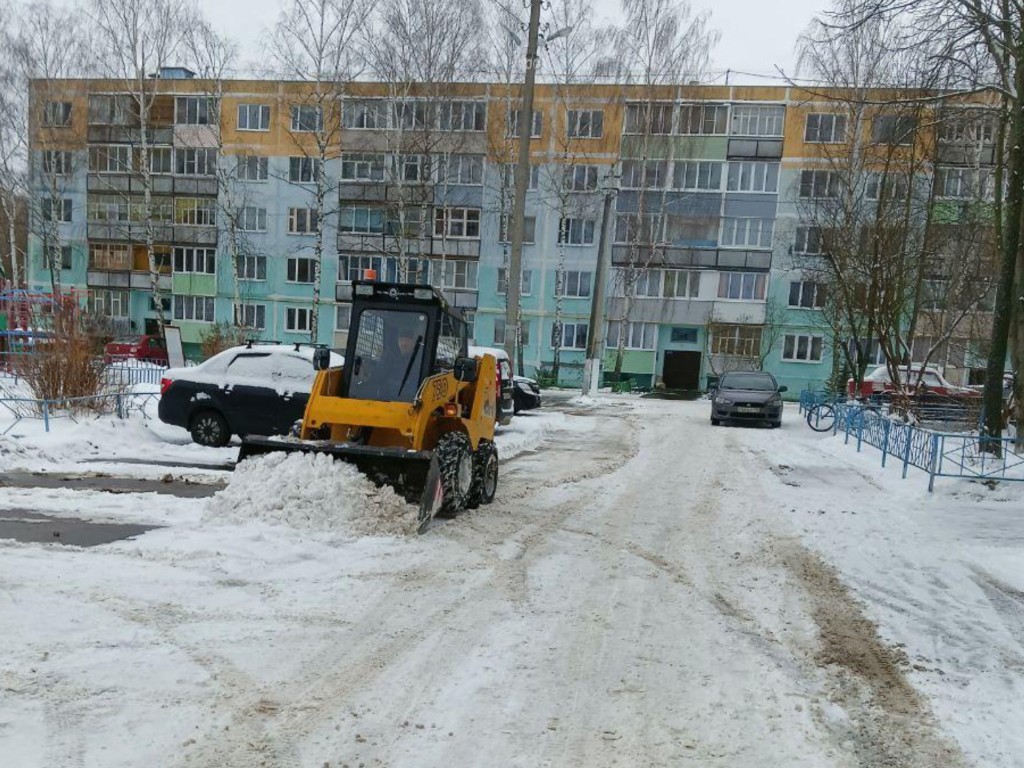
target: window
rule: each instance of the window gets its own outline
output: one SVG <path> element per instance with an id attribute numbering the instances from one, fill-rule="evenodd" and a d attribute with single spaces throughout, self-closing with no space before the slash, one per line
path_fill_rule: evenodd
<path id="1" fill-rule="evenodd" d="M 557 322 L 552 329 L 552 348 L 584 350 L 586 348 L 588 329 L 588 323 L 572 322 L 567 323 L 562 323 L 560 328 Z"/>
<path id="2" fill-rule="evenodd" d="M 591 287 L 592 273 L 589 271 L 577 271 L 573 270 L 561 272 L 561 279 L 559 279 L 559 275 L 556 271 L 556 295 L 573 298 L 588 298 L 591 294 Z"/>
<path id="3" fill-rule="evenodd" d="M 463 289 L 476 290 L 478 285 L 478 263 L 462 260 L 447 260 L 443 263 L 434 261 L 435 267 L 432 277 L 432 285 L 446 289 Z"/>
<path id="4" fill-rule="evenodd" d="M 781 106 L 755 105 L 732 105 L 731 135 L 738 136 L 766 136 L 781 137 L 783 133 L 785 107 Z"/>
<path id="5" fill-rule="evenodd" d="M 699 291 L 700 273 L 695 271 L 675 270 L 665 270 L 662 294 L 664 298 L 678 299 L 697 298 Z"/>
<path id="6" fill-rule="evenodd" d="M 636 275 L 633 282 L 633 294 L 640 298 L 651 298 L 660 297 L 662 288 L 662 274 L 661 270 L 655 269 L 641 269 Z"/>
<path id="7" fill-rule="evenodd" d="M 216 172 L 217 152 L 213 149 L 175 149 L 175 171 L 179 175 L 197 176 L 212 175 Z"/>
<path id="8" fill-rule="evenodd" d="M 672 133 L 673 104 L 628 104 L 626 110 L 625 133 L 630 134 L 665 135 Z"/>
<path id="9" fill-rule="evenodd" d="M 437 177 L 439 183 L 471 185 L 481 185 L 483 180 L 483 155 L 454 154 L 447 157 L 439 158 L 437 163 L 438 171 Z"/>
<path id="10" fill-rule="evenodd" d="M 349 331 L 351 324 L 351 316 L 352 304 L 337 304 L 335 314 L 335 331 Z"/>
<path id="11" fill-rule="evenodd" d="M 822 253 L 821 245 L 822 239 L 821 228 L 813 226 L 798 226 L 796 230 L 796 236 L 793 250 L 797 253 L 817 255 Z"/>
<path id="12" fill-rule="evenodd" d="M 994 190 L 992 182 L 993 178 L 990 170 L 986 168 L 977 169 L 969 168 L 940 167 L 936 171 L 936 193 L 941 197 L 964 199 L 992 199 Z"/>
<path id="13" fill-rule="evenodd" d="M 403 156 L 398 156 L 393 159 L 394 164 L 392 173 L 393 175 L 393 180 L 401 182 L 412 182 L 426 180 L 427 176 L 426 171 L 426 165 L 424 157 L 420 155 L 405 155 Z"/>
<path id="14" fill-rule="evenodd" d="M 89 265 L 90 269 L 113 270 L 130 270 L 132 266 L 132 259 L 130 247 L 126 244 L 112 243 L 89 243 Z"/>
<path id="15" fill-rule="evenodd" d="M 621 165 L 622 179 L 622 188 L 627 189 L 659 189 L 665 187 L 667 180 L 667 162 L 662 160 L 643 161 L 633 160 L 623 160 Z M 596 182 L 593 189 L 597 189 Z"/>
<path id="16" fill-rule="evenodd" d="M 590 245 L 594 243 L 595 225 L 595 219 L 569 218 L 560 219 L 558 241 L 563 244 L 574 245 Z"/>
<path id="17" fill-rule="evenodd" d="M 906 177 L 889 175 L 884 176 L 885 181 L 883 186 L 883 175 L 879 173 L 869 173 L 865 187 L 865 197 L 870 200 L 879 200 L 881 191 L 885 188 L 887 200 L 906 200 L 908 192 L 908 183 Z"/>
<path id="18" fill-rule="evenodd" d="M 761 348 L 762 330 L 761 326 L 744 325 L 739 324 L 716 326 L 712 336 L 712 353 L 719 355 L 750 357 L 759 357 Z"/>
<path id="19" fill-rule="evenodd" d="M 183 225 L 212 226 L 216 224 L 216 200 L 211 198 L 175 198 L 175 224 Z"/>
<path id="20" fill-rule="evenodd" d="M 820 309 L 825 306 L 826 292 L 826 286 L 812 281 L 790 282 L 789 302 L 788 307 L 795 308 Z"/>
<path id="21" fill-rule="evenodd" d="M 72 222 L 72 200 L 67 198 L 59 199 L 55 199 L 47 197 L 41 200 L 41 215 L 44 221 L 61 222 Z"/>
<path id="22" fill-rule="evenodd" d="M 264 330 L 266 326 L 265 322 L 266 308 L 265 304 L 235 304 L 234 311 L 235 324 L 241 327 L 256 330 Z"/>
<path id="23" fill-rule="evenodd" d="M 678 161 L 674 164 L 673 175 L 673 188 L 684 190 L 711 190 L 716 191 L 721 188 L 722 162 L 700 161 L 690 161 L 684 162 Z"/>
<path id="24" fill-rule="evenodd" d="M 387 210 L 385 225 L 385 232 L 390 235 L 407 238 L 420 238 L 425 237 L 424 217 L 426 212 L 422 206 L 411 207 L 401 206 Z"/>
<path id="25" fill-rule="evenodd" d="M 817 335 L 795 334 L 785 334 L 784 340 L 782 359 L 790 361 L 817 362 L 822 360 L 823 337 Z"/>
<path id="26" fill-rule="evenodd" d="M 373 270 L 381 280 L 384 276 L 383 258 L 378 256 L 339 255 L 338 281 L 347 282 L 362 279 L 367 270 Z"/>
<path id="27" fill-rule="evenodd" d="M 357 234 L 379 234 L 384 232 L 385 210 L 379 207 L 350 205 L 342 207 L 339 211 L 339 232 Z M 412 211 L 406 211 L 407 215 Z"/>
<path id="28" fill-rule="evenodd" d="M 723 104 L 684 104 L 679 106 L 678 127 L 678 133 L 685 135 L 724 135 L 727 131 L 728 106 Z"/>
<path id="29" fill-rule="evenodd" d="M 341 179 L 356 181 L 382 181 L 384 177 L 384 170 L 385 156 L 381 154 L 343 154 L 341 161 Z"/>
<path id="30" fill-rule="evenodd" d="M 131 96 L 94 95 L 89 97 L 89 124 L 110 125 L 128 125 L 134 122 L 137 111 L 137 105 Z"/>
<path id="31" fill-rule="evenodd" d="M 658 327 L 656 323 L 634 322 L 610 322 L 608 326 L 607 343 L 609 347 L 618 347 L 620 340 L 620 332 L 623 336 L 622 340 L 626 349 L 641 350 L 654 350 L 656 346 L 657 331 Z"/>
<path id="32" fill-rule="evenodd" d="M 441 131 L 484 131 L 486 126 L 486 106 L 483 102 L 458 101 L 442 105 L 439 111 L 439 127 Z"/>
<path id="33" fill-rule="evenodd" d="M 504 346 L 506 337 L 506 331 L 505 318 L 499 316 L 494 319 L 494 327 L 492 343 L 496 346 Z M 520 323 L 520 342 L 524 348 L 530 344 L 530 330 L 531 322 L 523 319 Z"/>
<path id="34" fill-rule="evenodd" d="M 749 300 L 760 301 L 765 299 L 767 276 L 761 273 L 749 273 L 725 272 L 720 274 L 718 295 L 718 299 L 739 300 Z"/>
<path id="35" fill-rule="evenodd" d="M 72 268 L 72 249 L 70 245 L 55 245 L 49 244 L 44 246 L 43 255 L 43 260 L 44 268 L 49 269 L 51 263 L 56 265 L 58 269 L 68 270 Z"/>
<path id="36" fill-rule="evenodd" d="M 175 101 L 175 120 L 176 124 L 205 125 L 215 122 L 214 100 L 208 97 L 177 97 Z"/>
<path id="37" fill-rule="evenodd" d="M 44 173 L 50 174 L 56 176 L 70 175 L 72 172 L 72 153 L 69 151 L 53 150 L 46 150 L 42 152 L 42 166 Z"/>
<path id="38" fill-rule="evenodd" d="M 173 151 L 171 147 L 151 147 L 149 150 L 150 172 L 154 174 L 170 174 L 173 170 Z"/>
<path id="39" fill-rule="evenodd" d="M 994 124 L 986 115 L 973 115 L 966 110 L 958 114 L 954 113 L 945 117 L 941 123 L 939 137 L 941 142 L 974 145 L 981 143 L 990 144 L 994 142 Z"/>
<path id="40" fill-rule="evenodd" d="M 846 131 L 847 119 L 845 115 L 813 113 L 806 115 L 804 141 L 808 143 L 843 143 L 846 139 Z"/>
<path id="41" fill-rule="evenodd" d="M 71 118 L 72 104 L 68 102 L 58 101 L 49 101 L 45 103 L 43 113 L 43 125 L 47 127 L 69 127 L 71 123 Z"/>
<path id="42" fill-rule="evenodd" d="M 527 296 L 531 295 L 532 279 L 532 270 L 521 270 L 521 296 Z M 497 294 L 502 295 L 507 294 L 507 270 L 499 267 L 497 281 Z"/>
<path id="43" fill-rule="evenodd" d="M 501 183 L 503 189 L 511 193 L 514 189 L 515 185 L 515 174 L 516 164 L 504 164 L 501 169 L 502 179 Z M 536 165 L 531 165 L 527 190 L 536 190 L 539 186 L 539 178 L 540 166 Z"/>
<path id="44" fill-rule="evenodd" d="M 826 170 L 801 170 L 799 197 L 805 199 L 833 199 L 839 197 L 840 183 L 840 177 L 838 172 Z"/>
<path id="45" fill-rule="evenodd" d="M 921 309 L 928 310 L 939 310 L 944 309 L 949 297 L 950 289 L 949 281 L 944 279 L 931 279 L 924 280 L 922 284 Z"/>
<path id="46" fill-rule="evenodd" d="M 746 247 L 771 248 L 774 224 L 774 219 L 767 219 L 748 217 L 722 217 L 722 232 L 719 244 L 724 247 Z"/>
<path id="47" fill-rule="evenodd" d="M 173 319 L 178 320 L 196 321 L 210 323 L 214 322 L 214 298 L 210 297 L 174 295 L 173 300 Z"/>
<path id="48" fill-rule="evenodd" d="M 913 143 L 917 125 L 916 118 L 909 116 L 890 116 L 882 115 L 874 118 L 872 122 L 872 142 L 880 144 L 901 145 L 908 145 Z"/>
<path id="49" fill-rule="evenodd" d="M 286 315 L 285 330 L 289 332 L 310 332 L 312 324 L 312 310 L 308 308 L 294 308 L 290 307 L 286 309 Z"/>
<path id="50" fill-rule="evenodd" d="M 266 257 L 253 255 L 241 255 L 236 258 L 236 266 L 239 280 L 266 280 Z"/>
<path id="51" fill-rule="evenodd" d="M 598 175 L 599 167 L 595 165 L 570 165 L 565 169 L 564 182 L 564 188 L 573 191 L 595 191 L 598 187 Z"/>
<path id="52" fill-rule="evenodd" d="M 306 234 L 316 232 L 318 225 L 318 213 L 317 209 L 307 208 L 289 208 L 288 231 L 289 234 Z"/>
<path id="53" fill-rule="evenodd" d="M 97 289 L 90 290 L 88 305 L 93 314 L 108 317 L 127 317 L 128 313 L 129 299 L 128 292 L 124 291 Z"/>
<path id="54" fill-rule="evenodd" d="M 238 179 L 242 181 L 259 182 L 263 182 L 268 180 L 268 158 L 257 156 L 239 156 L 237 159 L 236 174 Z"/>
<path id="55" fill-rule="evenodd" d="M 292 257 L 287 259 L 287 268 L 286 281 L 292 283 L 314 283 L 315 260 L 310 258 L 300 257 Z"/>
<path id="56" fill-rule="evenodd" d="M 480 210 L 468 208 L 438 208 L 435 213 L 435 236 L 440 237 L 465 238 L 480 238 Z"/>
<path id="57" fill-rule="evenodd" d="M 774 193 L 778 191 L 779 163 L 759 162 L 729 162 L 727 185 L 727 191 Z"/>
<path id="58" fill-rule="evenodd" d="M 346 101 L 343 106 L 343 127 L 348 129 L 367 130 L 377 130 L 387 128 L 387 114 L 386 103 L 381 100 L 358 100 L 356 101 Z"/>
<path id="59" fill-rule="evenodd" d="M 238 130 L 245 131 L 268 131 L 270 126 L 270 105 L 243 103 L 238 105 L 237 120 L 237 124 Z"/>
<path id="60" fill-rule="evenodd" d="M 393 125 L 398 128 L 410 130 L 421 129 L 425 128 L 428 124 L 428 106 L 425 102 L 410 101 L 405 102 L 394 104 L 394 118 Z"/>
<path id="61" fill-rule="evenodd" d="M 321 130 L 323 126 L 322 119 L 322 110 L 320 106 L 301 105 L 291 107 L 291 131 L 296 132 L 313 132 Z"/>
<path id="62" fill-rule="evenodd" d="M 126 173 L 131 171 L 131 147 L 127 145 L 112 145 L 104 146 L 93 146 L 89 148 L 89 171 L 95 173 Z"/>
<path id="63" fill-rule="evenodd" d="M 506 123 L 506 137 L 518 137 L 519 133 L 519 122 L 521 110 L 510 110 L 507 116 Z M 534 110 L 530 136 L 532 138 L 540 138 L 542 133 L 542 127 L 543 117 L 542 112 Z"/>
<path id="64" fill-rule="evenodd" d="M 523 235 L 523 244 L 531 244 L 535 243 L 536 228 L 536 216 L 524 216 Z M 506 243 L 511 242 L 511 218 L 509 214 L 503 214 L 501 218 L 500 227 L 499 242 Z"/>
<path id="65" fill-rule="evenodd" d="M 663 225 L 663 218 L 657 214 L 642 214 L 620 213 L 616 215 L 616 224 L 615 243 L 655 243 L 661 241 Z"/>
<path id="66" fill-rule="evenodd" d="M 216 250 L 211 248 L 175 247 L 173 254 L 173 271 L 177 274 L 216 274 Z"/>
<path id="67" fill-rule="evenodd" d="M 319 158 L 302 157 L 289 157 L 289 181 L 295 183 L 315 183 L 320 174 L 321 166 L 321 162 Z"/>
<path id="68" fill-rule="evenodd" d="M 267 229 L 267 209 L 254 206 L 245 206 L 239 210 L 237 218 L 237 224 L 240 230 L 251 232 L 265 232 Z"/>
<path id="69" fill-rule="evenodd" d="M 679 343 L 696 344 L 698 340 L 698 329 L 690 327 L 671 327 L 670 338 L 671 343 Z"/>
<path id="70" fill-rule="evenodd" d="M 604 114 L 603 110 L 567 110 L 567 130 L 569 138 L 601 138 L 603 134 L 603 120 Z"/>

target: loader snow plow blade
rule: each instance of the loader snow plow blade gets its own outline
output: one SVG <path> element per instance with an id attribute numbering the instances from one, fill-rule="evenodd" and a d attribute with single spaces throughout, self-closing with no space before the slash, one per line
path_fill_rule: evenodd
<path id="1" fill-rule="evenodd" d="M 378 486 L 388 485 L 408 502 L 419 506 L 418 531 L 423 534 L 443 502 L 440 473 L 437 460 L 430 451 L 414 451 L 388 447 L 375 447 L 345 443 L 260 437 L 244 437 L 237 461 L 241 462 L 250 457 L 277 452 L 326 454 L 352 464 Z"/>

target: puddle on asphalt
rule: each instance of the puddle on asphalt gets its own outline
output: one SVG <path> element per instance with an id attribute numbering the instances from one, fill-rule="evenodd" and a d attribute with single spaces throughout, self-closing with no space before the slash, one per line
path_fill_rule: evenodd
<path id="1" fill-rule="evenodd" d="M 55 517 L 43 514 L 19 510 L 2 510 L 0 514 L 0 539 L 11 539 L 24 543 L 43 543 L 85 547 L 89 547 L 132 538 L 159 527 L 134 524 L 112 523 L 100 523 L 74 518 Z"/>
<path id="2" fill-rule="evenodd" d="M 189 498 L 202 498 L 212 496 L 225 487 L 225 483 L 217 481 L 206 483 L 193 482 L 174 478 L 171 474 L 160 480 L 110 476 L 104 473 L 79 474 L 18 472 L 0 473 L 0 487 L 25 488 L 65 488 L 79 490 L 93 490 L 114 493 L 154 493 Z"/>

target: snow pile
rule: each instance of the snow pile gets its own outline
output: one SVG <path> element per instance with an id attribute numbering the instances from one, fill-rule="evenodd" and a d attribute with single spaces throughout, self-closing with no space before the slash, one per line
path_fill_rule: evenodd
<path id="1" fill-rule="evenodd" d="M 500 460 L 508 459 L 524 452 L 537 449 L 550 431 L 564 427 L 566 422 L 565 414 L 558 412 L 529 411 L 515 416 L 509 425 L 497 428 L 494 438 Z"/>
<path id="2" fill-rule="evenodd" d="M 589 407 L 597 405 L 597 401 L 594 397 L 587 395 L 579 395 L 572 398 L 567 402 L 571 405 L 585 407 Z"/>
<path id="3" fill-rule="evenodd" d="M 238 465 L 228 486 L 209 501 L 204 520 L 219 522 L 244 522 L 255 520 L 306 531 L 369 535 L 399 535 L 413 532 L 416 528 L 418 510 L 387 486 L 378 488 L 355 467 L 328 455 L 278 452 L 246 460 Z"/>

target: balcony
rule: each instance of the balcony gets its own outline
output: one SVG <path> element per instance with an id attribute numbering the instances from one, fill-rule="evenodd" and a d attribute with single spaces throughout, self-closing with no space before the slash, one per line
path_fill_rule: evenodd
<path id="1" fill-rule="evenodd" d="M 728 143 L 727 156 L 730 159 L 781 159 L 783 152 L 783 138 L 730 138 Z"/>
<path id="2" fill-rule="evenodd" d="M 216 196 L 218 192 L 217 178 L 208 176 L 198 177 L 153 174 L 151 178 L 151 193 L 160 195 Z M 91 193 L 119 193 L 140 195 L 144 193 L 144 181 L 136 174 L 105 174 L 89 173 L 87 179 L 87 190 Z"/>
<path id="3" fill-rule="evenodd" d="M 173 228 L 173 242 L 182 245 L 205 245 L 216 246 L 218 239 L 218 228 L 213 225 L 209 226 L 189 225 L 175 225 Z"/>
<path id="4" fill-rule="evenodd" d="M 666 245 L 638 246 L 633 254 L 632 263 L 666 268 L 759 271 L 768 271 L 771 267 L 772 252 L 767 250 L 760 251 L 725 249 L 705 249 Z M 630 254 L 633 246 L 619 244 L 612 247 L 612 263 L 616 266 L 627 266 L 631 263 Z"/>
<path id="5" fill-rule="evenodd" d="M 479 259 L 481 244 L 480 239 L 448 239 L 443 241 L 439 238 L 403 238 L 403 250 L 406 255 L 413 257 L 438 257 L 442 255 L 465 259 Z M 339 233 L 337 241 L 338 251 L 344 253 L 370 253 L 382 255 L 393 255 L 398 253 L 397 237 L 393 235 Z"/>
<path id="6" fill-rule="evenodd" d="M 87 140 L 90 144 L 131 144 L 138 147 L 141 143 L 140 129 L 138 127 L 119 125 L 90 125 L 88 129 Z M 148 140 L 150 145 L 169 145 L 173 143 L 173 129 L 169 127 L 150 127 L 148 131 Z"/>
<path id="7" fill-rule="evenodd" d="M 92 221 L 87 223 L 87 237 L 92 240 L 146 242 L 146 225 L 141 222 L 98 222 Z M 165 222 L 154 222 L 153 238 L 155 242 L 171 242 L 174 238 L 175 228 Z M 214 232 L 214 243 L 216 240 L 216 228 Z"/>
<path id="8" fill-rule="evenodd" d="M 151 289 L 150 273 L 141 271 L 113 270 L 105 270 L 90 268 L 87 272 L 87 285 L 92 288 L 111 288 L 141 290 L 147 290 Z M 157 280 L 160 291 L 171 291 L 171 274 L 160 274 Z"/>

